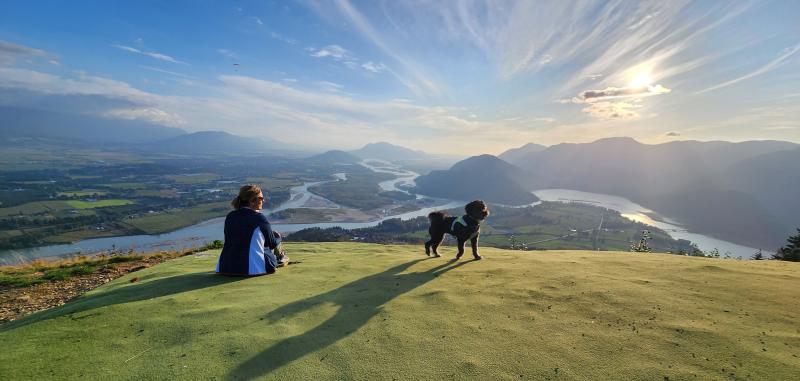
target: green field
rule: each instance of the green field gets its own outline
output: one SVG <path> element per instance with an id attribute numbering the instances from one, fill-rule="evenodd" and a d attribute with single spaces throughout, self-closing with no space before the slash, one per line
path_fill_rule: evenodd
<path id="1" fill-rule="evenodd" d="M 91 209 L 104 207 L 108 207 L 128 205 L 133 203 L 133 201 L 124 199 L 106 199 L 102 200 L 92 201 L 77 200 L 73 200 L 65 201 L 66 204 L 75 209 Z"/>
<path id="2" fill-rule="evenodd" d="M 230 210 L 230 206 L 229 202 L 214 202 L 216 203 L 203 204 L 192 207 L 145 215 L 134 219 L 125 220 L 123 224 L 131 226 L 147 234 L 158 234 L 167 232 L 191 225 L 216 217 L 225 216 Z"/>
<path id="3" fill-rule="evenodd" d="M 64 201 L 38 201 L 24 204 L 6 208 L 0 208 L 0 217 L 4 217 L 16 215 L 29 215 L 45 213 L 68 209 L 72 208 Z"/>
<path id="4" fill-rule="evenodd" d="M 58 192 L 57 194 L 58 196 L 75 197 L 89 197 L 97 195 L 98 196 L 102 196 L 107 194 L 107 191 L 91 190 L 82 190 L 80 191 L 74 191 Z"/>
<path id="5" fill-rule="evenodd" d="M 800 267 L 797 263 L 693 258 L 672 255 L 571 251 L 525 252 L 483 248 L 484 261 L 448 262 L 445 258 L 427 259 L 418 246 L 389 246 L 345 243 L 287 244 L 291 259 L 300 262 L 267 277 L 231 278 L 213 275 L 216 253 L 204 253 L 171 261 L 118 279 L 69 304 L 0 326 L 0 340 L 4 343 L 0 372 L 5 379 L 243 379 L 309 380 L 332 379 L 387 380 L 491 379 L 578 380 L 791 380 L 800 375 Z"/>
<path id="6" fill-rule="evenodd" d="M 205 184 L 220 178 L 220 176 L 216 174 L 210 173 L 201 173 L 199 174 L 191 174 L 173 175 L 165 176 L 166 178 L 179 184 Z"/>

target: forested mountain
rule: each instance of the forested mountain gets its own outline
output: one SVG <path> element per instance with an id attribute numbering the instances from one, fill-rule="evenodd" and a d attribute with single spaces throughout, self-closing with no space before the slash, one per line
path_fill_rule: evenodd
<path id="1" fill-rule="evenodd" d="M 418 177 L 416 181 L 417 186 L 416 191 L 422 194 L 468 201 L 478 199 L 509 205 L 529 204 L 539 199 L 521 184 L 525 177 L 524 171 L 517 167 L 491 155 L 480 155 L 463 160 L 453 165 L 450 169 L 434 171 L 427 175 Z"/>

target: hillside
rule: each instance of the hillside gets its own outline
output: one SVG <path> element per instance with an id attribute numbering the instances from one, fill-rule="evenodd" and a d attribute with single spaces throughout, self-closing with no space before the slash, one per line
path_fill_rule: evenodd
<path id="1" fill-rule="evenodd" d="M 334 163 L 351 164 L 355 164 L 361 161 L 361 159 L 350 153 L 344 151 L 338 150 L 331 150 L 323 153 L 312 156 L 304 160 L 315 163 L 336 164 Z"/>
<path id="2" fill-rule="evenodd" d="M 421 176 L 415 179 L 417 192 L 425 195 L 462 200 L 482 199 L 491 202 L 509 205 L 520 205 L 529 204 L 539 199 L 520 184 L 525 181 L 525 175 L 522 170 L 492 155 L 481 155 L 468 158 L 457 163 L 447 170 L 432 171 L 427 175 Z"/>
<path id="3" fill-rule="evenodd" d="M 332 243 L 324 244 L 292 244 L 287 248 L 297 263 L 272 276 L 253 278 L 227 278 L 211 274 L 217 253 L 204 253 L 178 259 L 122 277 L 68 304 L 0 327 L 0 339 L 4 344 L 0 372 L 6 379 L 258 379 L 403 379 L 793 379 L 800 371 L 799 295 L 800 269 L 795 263 L 719 260 L 668 255 L 573 251 L 523 252 L 483 248 L 486 260 L 453 262 L 425 257 L 419 247 Z M 451 256 L 454 248 L 448 245 L 443 254 Z"/>
<path id="4" fill-rule="evenodd" d="M 369 143 L 362 148 L 348 152 L 350 153 L 364 159 L 379 159 L 389 161 L 405 161 L 407 160 L 416 161 L 429 159 L 429 155 L 422 151 L 413 150 L 400 146 L 385 142 Z"/>
<path id="5" fill-rule="evenodd" d="M 797 144 L 780 141 L 751 141 L 736 143 L 717 141 L 706 142 L 680 141 L 654 145 L 642 144 L 631 138 L 605 138 L 591 143 L 554 145 L 543 150 L 531 153 L 511 162 L 528 172 L 526 185 L 532 189 L 563 188 L 622 196 L 654 210 L 699 232 L 744 245 L 769 248 L 779 244 L 787 232 L 792 232 L 798 220 L 791 218 L 800 212 L 794 202 L 784 203 L 775 200 L 795 199 L 793 187 L 771 186 L 768 193 L 758 194 L 759 190 L 771 182 L 762 175 L 768 173 L 790 173 L 791 160 L 783 153 L 797 152 Z M 715 199 L 720 202 L 698 202 L 696 196 L 702 193 L 706 199 Z M 779 183 L 792 183 L 792 179 L 781 179 Z M 722 218 L 728 215 L 737 215 L 737 219 Z"/>
<path id="6" fill-rule="evenodd" d="M 139 149 L 160 152 L 190 154 L 194 155 L 199 154 L 216 154 L 218 153 L 236 155 L 244 153 L 267 153 L 269 145 L 265 140 L 244 137 L 232 134 L 222 131 L 200 131 L 154 142 L 139 147 Z"/>
<path id="7" fill-rule="evenodd" d="M 532 143 L 528 143 L 520 147 L 510 149 L 498 155 L 499 158 L 510 163 L 514 163 L 518 161 L 527 155 L 537 152 L 540 152 L 548 147 L 543 145 Z"/>

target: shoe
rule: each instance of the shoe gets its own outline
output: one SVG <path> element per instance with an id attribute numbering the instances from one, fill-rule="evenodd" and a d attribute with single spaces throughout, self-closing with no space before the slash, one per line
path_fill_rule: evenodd
<path id="1" fill-rule="evenodd" d="M 288 256 L 284 255 L 283 255 L 279 257 L 277 261 L 279 267 L 283 266 L 288 265 L 290 260 Z"/>

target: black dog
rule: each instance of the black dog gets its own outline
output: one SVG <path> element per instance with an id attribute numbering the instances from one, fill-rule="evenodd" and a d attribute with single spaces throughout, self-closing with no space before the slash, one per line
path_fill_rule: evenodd
<path id="1" fill-rule="evenodd" d="M 440 257 L 437 249 L 443 240 L 445 233 L 449 233 L 457 239 L 458 249 L 457 255 L 455 259 L 459 259 L 463 255 L 465 243 L 469 239 L 471 242 L 473 257 L 477 260 L 483 259 L 478 253 L 478 239 L 480 231 L 480 223 L 490 214 L 487 205 L 481 200 L 475 200 L 465 206 L 466 215 L 459 217 L 449 217 L 445 212 L 439 211 L 433 212 L 428 215 L 430 222 L 429 232 L 431 239 L 425 243 L 426 254 L 430 256 L 432 250 L 434 257 Z"/>

